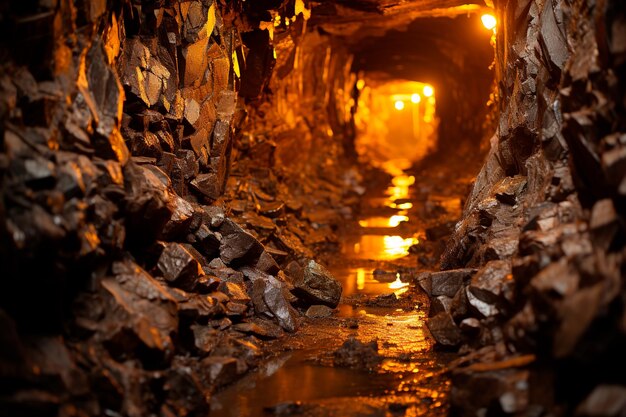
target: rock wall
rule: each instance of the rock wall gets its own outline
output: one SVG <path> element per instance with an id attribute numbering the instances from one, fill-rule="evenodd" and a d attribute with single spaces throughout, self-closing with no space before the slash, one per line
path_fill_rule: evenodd
<path id="1" fill-rule="evenodd" d="M 441 307 L 429 321 L 430 330 L 442 345 L 459 346 L 471 354 L 460 360 L 453 374 L 452 403 L 460 413 L 497 415 L 550 412 L 559 415 L 612 415 L 626 394 L 622 353 L 626 343 L 625 234 L 624 228 L 626 165 L 625 61 L 626 17 L 623 1 L 522 0 L 495 2 L 500 22 L 496 40 L 496 57 L 500 115 L 497 133 L 492 139 L 490 154 L 476 181 L 442 262 L 443 272 L 422 276 L 422 282 Z"/>
<path id="2" fill-rule="evenodd" d="M 356 185 L 354 175 L 342 182 L 332 178 L 313 185 L 315 172 L 332 177 L 343 171 L 329 169 L 328 158 L 342 153 L 342 143 L 331 139 L 328 127 L 341 132 L 347 121 L 341 101 L 346 94 L 335 87 L 348 83 L 346 54 L 331 52 L 329 40 L 314 38 L 310 41 L 329 53 L 306 55 L 292 45 L 302 43 L 307 11 L 301 1 L 272 2 L 266 5 L 220 1 L 56 1 L 3 2 L 0 8 L 0 25 L 5 41 L 0 48 L 1 187 L 0 212 L 0 340 L 0 415 L 163 415 L 206 415 L 211 392 L 245 373 L 260 360 L 262 342 L 296 330 L 301 314 L 311 305 L 336 306 L 342 287 L 313 259 L 309 248 L 333 243 L 332 227 L 338 220 L 334 210 L 346 185 Z M 302 97 L 302 106 L 285 110 L 296 93 Z M 273 90 L 280 112 L 264 104 Z M 284 172 L 274 165 L 274 153 L 287 167 Z M 271 138 L 282 131 L 278 149 Z M 311 168 L 293 177 L 305 163 Z M 270 80 L 276 60 L 275 79 Z"/>

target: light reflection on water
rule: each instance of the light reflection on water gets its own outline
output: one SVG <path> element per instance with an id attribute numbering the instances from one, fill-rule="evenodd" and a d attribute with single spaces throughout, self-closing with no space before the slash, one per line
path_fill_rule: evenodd
<path id="1" fill-rule="evenodd" d="M 407 255 L 410 247 L 420 241 L 414 237 L 405 238 L 398 235 L 384 235 L 369 234 L 362 235 L 359 242 L 353 246 L 352 254 L 347 254 L 356 259 L 366 259 L 388 261 L 398 259 Z"/>
<path id="2" fill-rule="evenodd" d="M 371 217 L 364 219 L 358 221 L 359 225 L 364 228 L 376 228 L 397 227 L 400 223 L 409 221 L 409 217 L 403 214 L 399 214 L 397 215 L 393 215 L 389 217 L 384 217 L 380 216 L 376 217 Z"/>
<path id="3" fill-rule="evenodd" d="M 376 307 L 368 307 L 341 303 L 333 319 L 358 318 L 360 326 L 351 330 L 336 328 L 337 324 L 316 325 L 313 332 L 303 339 L 307 350 L 280 357 L 266 364 L 258 373 L 251 375 L 212 398 L 211 415 L 232 417 L 237 416 L 244 417 L 260 415 L 262 407 L 290 400 L 319 402 L 326 405 L 341 404 L 347 408 L 333 415 L 351 416 L 358 414 L 355 407 L 367 398 L 373 400 L 380 395 L 399 395 L 410 392 L 411 398 L 430 398 L 430 404 L 437 404 L 439 392 L 428 383 L 438 368 L 434 355 L 424 354 L 432 347 L 424 331 L 425 310 L 421 309 L 410 311 Z M 394 177 L 380 206 L 396 208 L 398 212 L 389 216 L 374 216 L 361 219 L 358 225 L 363 229 L 344 245 L 343 257 L 351 262 L 332 269 L 333 275 L 343 283 L 343 297 L 361 294 L 372 296 L 394 293 L 399 296 L 408 290 L 408 286 L 395 271 L 374 275 L 371 261 L 395 261 L 407 255 L 410 246 L 420 243 L 416 237 L 401 236 L 401 231 L 394 232 L 394 228 L 410 220 L 408 212 L 414 205 L 408 201 L 394 202 L 408 199 L 415 178 L 390 165 Z M 376 377 L 366 371 L 323 366 L 305 360 L 313 353 L 331 352 L 347 337 L 345 331 L 363 341 L 378 340 L 380 354 L 385 358 L 376 371 Z M 432 409 L 428 402 L 420 402 L 406 410 L 405 416 L 429 415 Z M 375 407 L 387 407 L 382 402 Z M 343 404 L 340 399 L 349 401 Z"/>
<path id="4" fill-rule="evenodd" d="M 394 291 L 398 296 L 407 291 L 408 283 L 403 282 L 398 278 L 392 282 L 388 280 L 377 280 L 371 268 L 357 267 L 359 268 L 333 269 L 333 274 L 341 280 L 343 287 L 343 296 L 348 296 L 358 293 L 370 295 L 388 294 Z"/>
<path id="5" fill-rule="evenodd" d="M 415 183 L 415 176 L 400 175 L 393 178 L 392 181 L 393 186 L 387 188 L 385 194 L 389 196 L 390 204 L 395 200 L 402 199 L 407 199 L 409 196 L 409 187 Z"/>

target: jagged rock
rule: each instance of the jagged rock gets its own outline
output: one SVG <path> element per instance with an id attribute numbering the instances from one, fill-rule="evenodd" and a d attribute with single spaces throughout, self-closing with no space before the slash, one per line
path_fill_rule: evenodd
<path id="1" fill-rule="evenodd" d="M 173 353 L 174 346 L 170 336 L 177 332 L 178 324 L 176 302 L 163 288 L 157 281 L 136 265 L 131 262 L 118 262 L 113 265 L 114 278 L 105 278 L 100 282 L 104 291 L 119 308 L 111 311 L 104 321 L 108 324 L 104 336 L 107 341 L 107 347 L 113 356 L 122 357 L 132 354 L 138 343 L 153 352 L 160 352 L 161 359 Z M 132 338 L 127 333 L 127 326 L 131 326 Z"/>
<path id="2" fill-rule="evenodd" d="M 222 235 L 218 232 L 211 231 L 205 224 L 201 224 L 194 233 L 194 239 L 193 244 L 200 253 L 208 259 L 211 259 L 219 255 L 219 251 Z"/>
<path id="3" fill-rule="evenodd" d="M 467 294 L 470 305 L 476 309 L 483 315 L 487 317 L 497 313 L 503 298 L 503 289 L 507 281 L 512 281 L 511 266 L 510 261 L 501 261 L 495 260 L 488 263 L 472 277 L 471 283 L 467 290 Z"/>
<path id="4" fill-rule="evenodd" d="M 157 265 L 159 269 L 163 274 L 164 278 L 173 285 L 188 291 L 192 291 L 195 287 L 197 280 L 203 273 L 202 269 L 198 260 L 194 258 L 190 252 L 181 245 L 177 243 L 167 243 L 158 261 Z"/>
<path id="5" fill-rule="evenodd" d="M 223 224 L 225 220 L 225 216 L 224 211 L 221 207 L 215 206 L 204 206 L 204 210 L 209 219 L 210 227 L 214 229 L 219 228 Z"/>
<path id="6" fill-rule="evenodd" d="M 480 333 L 481 325 L 479 320 L 475 318 L 466 318 L 461 321 L 459 325 L 460 330 L 465 334 L 469 336 L 475 336 Z"/>
<path id="7" fill-rule="evenodd" d="M 219 287 L 220 291 L 228 295 L 231 300 L 239 302 L 244 303 L 244 304 L 250 301 L 250 298 L 241 284 L 239 284 L 232 282 L 222 282 Z"/>
<path id="8" fill-rule="evenodd" d="M 194 341 L 194 345 L 197 350 L 203 355 L 209 355 L 216 346 L 219 340 L 218 335 L 218 331 L 212 328 L 205 325 L 192 325 L 191 329 L 193 333 Z"/>
<path id="9" fill-rule="evenodd" d="M 557 262 L 552 263 L 538 273 L 531 281 L 531 287 L 535 290 L 541 293 L 555 295 L 560 297 L 564 297 L 570 295 L 575 292 L 578 287 L 580 278 L 578 273 L 574 269 L 571 264 L 568 263 L 566 259 L 562 259 Z"/>
<path id="10" fill-rule="evenodd" d="M 502 203 L 510 205 L 515 205 L 518 201 L 520 195 L 526 186 L 527 181 L 525 176 L 517 175 L 513 177 L 505 177 L 495 185 L 492 191 L 496 198 Z"/>
<path id="11" fill-rule="evenodd" d="M 220 226 L 219 230 L 222 235 L 222 239 L 220 245 L 220 257 L 225 264 L 251 262 L 258 259 L 263 251 L 263 247 L 260 242 L 234 222 L 228 219 Z"/>
<path id="12" fill-rule="evenodd" d="M 163 390 L 166 397 L 165 402 L 171 409 L 178 410 L 185 410 L 190 413 L 197 414 L 207 414 L 210 410 L 209 404 L 205 389 L 203 382 L 198 374 L 186 359 L 183 359 L 178 361 L 166 372 L 163 385 Z"/>
<path id="13" fill-rule="evenodd" d="M 485 260 L 505 260 L 510 258 L 517 252 L 519 244 L 519 232 L 516 230 L 509 230 L 507 233 L 497 237 L 493 237 L 485 244 L 484 251 L 485 251 L 484 256 Z"/>
<path id="14" fill-rule="evenodd" d="M 450 270 L 431 273 L 422 273 L 417 279 L 419 285 L 426 293 L 434 297 L 441 296 L 453 297 L 462 286 L 467 283 L 476 270 L 471 268 L 464 269 Z"/>
<path id="15" fill-rule="evenodd" d="M 582 417 L 604 417 L 622 415 L 626 412 L 626 387 L 619 385 L 600 385 L 594 389 L 582 403 L 576 408 L 575 415 Z"/>
<path id="16" fill-rule="evenodd" d="M 333 309 L 327 306 L 323 305 L 311 305 L 307 310 L 305 314 L 307 318 L 321 318 L 330 317 L 333 313 Z"/>
<path id="17" fill-rule="evenodd" d="M 362 342 L 351 336 L 343 345 L 333 353 L 333 362 L 335 366 L 337 366 L 370 370 L 378 366 L 382 359 L 379 355 L 378 350 L 378 344 L 376 340 L 366 343 Z"/>
<path id="18" fill-rule="evenodd" d="M 617 233 L 620 229 L 620 222 L 614 205 L 612 199 L 604 199 L 595 203 L 592 210 L 589 227 L 590 226 L 596 247 L 603 247 L 606 251 L 612 243 Z"/>
<path id="19" fill-rule="evenodd" d="M 200 174 L 189 183 L 196 191 L 213 200 L 217 200 L 221 194 L 221 186 L 218 178 L 216 174 L 212 173 L 205 174 Z"/>
<path id="20" fill-rule="evenodd" d="M 276 278 L 261 271 L 249 269 L 245 269 L 245 274 L 253 282 L 251 294 L 252 300 L 255 310 L 259 314 L 263 314 L 270 318 L 274 318 L 279 325 L 285 330 L 289 332 L 295 331 L 297 327 L 296 313 L 291 306 L 288 300 L 288 290 L 284 283 Z"/>
<path id="21" fill-rule="evenodd" d="M 193 219 L 194 211 L 192 205 L 185 200 L 173 194 L 168 203 L 168 207 L 172 214 L 168 222 L 164 225 L 163 236 L 170 238 L 180 235 L 187 231 Z"/>
<path id="22" fill-rule="evenodd" d="M 451 394 L 452 409 L 474 415 L 488 409 L 497 409 L 504 413 L 511 414 L 525 410 L 529 403 L 529 390 L 528 386 L 529 372 L 525 370 L 508 369 L 496 371 L 478 372 L 461 369 L 453 373 L 452 380 L 453 386 Z"/>
<path id="23" fill-rule="evenodd" d="M 240 332 L 254 335 L 263 339 L 275 339 L 284 334 L 281 328 L 270 322 L 265 320 L 258 320 L 236 324 L 232 326 L 233 329 Z"/>
<path id="24" fill-rule="evenodd" d="M 309 260 L 301 271 L 296 271 L 294 276 L 291 276 L 294 287 L 292 291 L 297 297 L 306 303 L 311 304 L 320 304 L 335 308 L 338 304 L 340 300 L 342 291 L 342 284 L 334 278 L 328 270 L 313 260 Z"/>
<path id="25" fill-rule="evenodd" d="M 436 296 L 438 297 L 432 298 L 430 306 L 429 315 L 431 317 L 436 315 L 441 312 L 445 312 L 450 313 L 452 305 L 453 299 L 447 296 Z"/>
<path id="26" fill-rule="evenodd" d="M 265 282 L 265 288 L 263 296 L 265 303 L 270 311 L 277 320 L 280 326 L 287 331 L 292 332 L 296 330 L 297 324 L 294 311 L 292 309 L 285 296 L 286 289 L 282 283 L 272 276 L 268 276 L 268 278 Z"/>
<path id="27" fill-rule="evenodd" d="M 456 346 L 460 344 L 462 340 L 462 335 L 460 330 L 454 322 L 451 315 L 447 312 L 443 311 L 427 320 L 426 324 L 433 338 L 440 344 L 444 346 Z"/>

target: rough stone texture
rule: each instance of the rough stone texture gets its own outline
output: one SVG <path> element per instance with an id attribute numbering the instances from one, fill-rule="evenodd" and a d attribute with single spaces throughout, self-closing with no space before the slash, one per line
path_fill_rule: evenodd
<path id="1" fill-rule="evenodd" d="M 334 278 L 329 271 L 321 265 L 310 259 L 299 274 L 293 277 L 294 293 L 301 296 L 304 300 L 310 304 L 319 304 L 326 305 L 332 308 L 337 306 L 341 297 L 342 287 L 341 283 Z"/>
<path id="2" fill-rule="evenodd" d="M 340 179 L 342 143 L 334 141 L 299 160 L 316 162 L 297 175 L 275 174 L 274 141 L 265 135 L 275 127 L 284 134 L 286 125 L 303 135 L 285 134 L 283 159 L 297 161 L 287 143 L 293 136 L 310 148 L 316 130 L 305 128 L 304 117 L 316 116 L 315 126 L 342 131 L 347 116 L 331 117 L 343 107 L 331 102 L 304 105 L 289 121 L 251 105 L 252 118 L 246 120 L 246 100 L 257 100 L 267 94 L 277 56 L 281 61 L 280 78 L 322 80 L 314 84 L 299 83 L 311 97 L 335 95 L 343 104 L 350 96 L 349 60 L 345 51 L 334 52 L 333 68 L 305 64 L 295 72 L 291 52 L 300 54 L 303 61 L 326 63 L 327 38 L 314 36 L 310 42 L 317 52 L 305 55 L 295 45 L 304 35 L 304 14 L 289 16 L 291 26 L 262 30 L 258 21 L 282 5 L 202 0 L 159 2 L 144 1 L 78 2 L 64 1 L 5 2 L 0 7 L 0 69 L 0 275 L 4 278 L 0 295 L 0 415 L 128 415 L 207 415 L 210 396 L 217 387 L 231 382 L 259 363 L 263 341 L 297 329 L 301 304 L 283 270 L 293 259 L 311 259 L 313 246 L 333 245 L 337 214 L 315 219 L 306 207 L 351 209 L 340 200 L 355 184 Z M 293 80 L 273 89 L 284 107 L 287 91 L 297 94 Z M 342 288 L 333 287 L 332 295 L 322 289 L 320 294 L 329 303 L 337 303 Z M 320 172 L 326 174 L 324 192 L 318 192 Z M 336 166 L 323 162 L 331 155 L 336 156 Z"/>
<path id="3" fill-rule="evenodd" d="M 472 364 L 460 368 L 453 378 L 452 401 L 456 413 L 470 415 L 495 412 L 512 415 L 530 413 L 540 410 L 577 415 L 609 415 L 623 410 L 623 402 L 615 400 L 624 382 L 621 351 L 626 341 L 622 314 L 625 304 L 623 281 L 625 232 L 624 163 L 626 109 L 624 105 L 625 66 L 623 40 L 626 28 L 624 2 L 542 0 L 496 3 L 499 25 L 507 30 L 498 30 L 495 39 L 499 116 L 497 134 L 491 139 L 491 150 L 471 192 L 442 261 L 443 269 L 481 267 L 460 297 L 458 292 L 450 306 L 434 301 L 432 325 L 443 344 L 450 344 L 446 337 L 455 322 L 468 337 L 464 352 L 473 351 L 465 358 Z M 539 356 L 541 365 L 531 369 L 512 358 L 522 352 Z M 447 319 L 448 310 L 453 312 L 454 323 Z M 540 389 L 526 389 L 539 381 Z M 584 389 L 573 388 L 584 379 Z"/>

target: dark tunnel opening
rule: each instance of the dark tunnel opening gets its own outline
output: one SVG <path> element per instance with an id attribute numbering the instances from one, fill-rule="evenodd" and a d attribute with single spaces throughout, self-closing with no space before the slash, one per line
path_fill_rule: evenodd
<path id="1" fill-rule="evenodd" d="M 626 99 L 626 12 L 622 1 L 492 0 L 270 0 L 27 0 L 0 5 L 0 416 L 241 416 L 271 415 L 600 416 L 625 414 L 626 276 Z"/>

